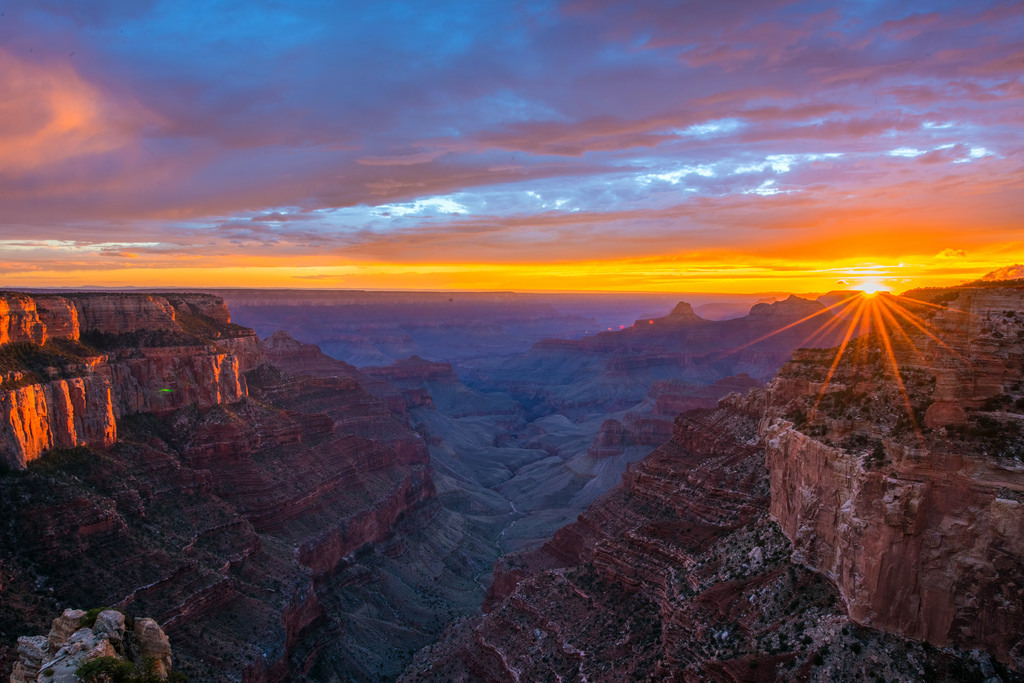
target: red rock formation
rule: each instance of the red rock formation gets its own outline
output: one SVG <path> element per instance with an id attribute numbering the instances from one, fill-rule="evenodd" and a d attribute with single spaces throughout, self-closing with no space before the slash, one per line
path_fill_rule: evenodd
<path id="1" fill-rule="evenodd" d="M 115 605 L 128 612 L 153 614 L 175 644 L 176 662 L 196 680 L 292 681 L 323 652 L 345 652 L 344 646 L 325 644 L 324 591 L 339 590 L 324 583 L 354 562 L 357 553 L 391 537 L 398 522 L 434 499 L 427 452 L 421 438 L 393 418 L 384 406 L 351 380 L 323 378 L 321 384 L 262 378 L 255 390 L 260 399 L 202 407 L 191 405 L 174 412 L 125 417 L 119 441 L 101 452 L 80 450 L 43 458 L 24 473 L 0 476 L 0 516 L 8 522 L 0 546 L 0 575 L 19 619 L 33 621 L 32 603 L 17 600 L 22 593 L 32 596 L 32 576 L 45 576 L 57 599 L 82 604 Z M 292 408 L 316 407 L 315 414 Z"/>
<path id="2" fill-rule="evenodd" d="M 675 326 L 698 325 L 710 322 L 697 315 L 690 304 L 686 302 L 679 302 L 667 316 L 655 318 L 640 319 L 635 321 L 634 326 L 640 326 L 649 325 L 661 327 L 670 326 Z"/>
<path id="3" fill-rule="evenodd" d="M 79 294 L 67 296 L 7 294 L 0 297 L 0 354 L 4 345 L 20 342 L 35 345 L 33 352 L 44 366 L 7 369 L 0 385 L 0 461 L 19 469 L 48 449 L 81 446 L 109 446 L 116 437 L 116 419 L 132 413 L 170 411 L 192 403 L 202 407 L 238 401 L 247 395 L 243 373 L 267 361 L 252 331 L 232 325 L 222 300 L 205 294 L 183 294 L 166 297 L 138 294 Z M 78 342 L 84 334 L 106 345 L 101 352 Z M 23 354 L 7 362 L 16 364 Z"/>
<path id="4" fill-rule="evenodd" d="M 232 354 L 218 352 L 214 349 L 203 347 L 165 347 L 138 350 L 138 357 L 112 363 L 108 367 L 113 391 L 116 414 L 120 416 L 137 412 L 159 412 L 172 410 L 195 403 L 202 407 L 238 401 L 246 395 L 245 379 L 241 376 L 239 360 Z"/>
<path id="5" fill-rule="evenodd" d="M 354 366 L 330 357 L 323 353 L 319 347 L 296 340 L 284 331 L 278 331 L 262 341 L 262 345 L 269 361 L 281 369 L 294 374 L 304 374 L 322 377 L 343 377 L 356 378 L 361 375 Z"/>
<path id="6" fill-rule="evenodd" d="M 179 312 L 186 311 L 190 314 L 206 317 L 222 325 L 226 325 L 232 322 L 230 312 L 226 303 L 221 297 L 204 293 L 174 293 L 165 295 L 169 303 Z"/>
<path id="7" fill-rule="evenodd" d="M 632 440 L 629 433 L 620 421 L 613 419 L 607 419 L 602 424 L 600 430 L 593 443 L 588 450 L 588 455 L 594 458 L 614 457 L 623 453 L 626 446 L 630 444 Z"/>
<path id="8" fill-rule="evenodd" d="M 73 300 L 78 312 L 81 330 L 104 332 L 110 334 L 120 334 L 143 330 L 177 331 L 179 327 L 175 319 L 175 311 L 172 305 L 163 297 L 152 295 L 138 294 L 128 295 L 118 293 L 106 294 L 76 295 Z"/>
<path id="9" fill-rule="evenodd" d="M 78 310 L 73 301 L 61 296 L 32 295 L 35 301 L 40 322 L 45 325 L 47 339 L 79 340 L 81 331 Z"/>
<path id="10" fill-rule="evenodd" d="M 431 362 L 417 356 L 413 356 L 407 359 L 400 360 L 389 366 L 374 366 L 362 368 L 361 372 L 368 376 L 384 379 L 390 383 L 399 386 L 406 382 L 444 382 L 457 383 L 458 379 L 450 363 Z"/>
<path id="11" fill-rule="evenodd" d="M 826 575 L 838 588 L 854 621 L 939 645 L 984 649 L 1017 669 L 1024 668 L 1024 484 L 1023 449 L 1015 436 L 1023 418 L 1004 409 L 1022 397 L 1024 346 L 1024 288 L 985 287 L 913 293 L 940 302 L 949 309 L 904 302 L 927 327 L 928 333 L 905 322 L 907 344 L 896 344 L 895 353 L 908 394 L 905 399 L 897 389 L 878 338 L 852 352 L 853 360 L 839 364 L 823 398 L 818 400 L 832 356 L 808 352 L 795 356 L 770 386 L 770 419 L 763 424 L 772 489 L 771 512 L 793 543 L 800 561 Z"/>
<path id="12" fill-rule="evenodd" d="M 6 462 L 10 465 L 24 464 L 50 448 L 68 448 L 87 445 L 110 446 L 116 438 L 116 428 L 110 382 L 104 377 L 88 376 L 31 385 L 0 393 L 0 451 L 9 454 Z"/>
<path id="13" fill-rule="evenodd" d="M 0 296 L 0 345 L 15 342 L 25 341 L 40 344 L 46 341 L 46 327 L 40 320 L 34 299 L 27 295 L 14 293 L 5 293 Z"/>
<path id="14" fill-rule="evenodd" d="M 419 653 L 400 681 L 489 680 L 658 680 L 687 681 L 868 680 L 880 676 L 895 680 L 945 679 L 959 663 L 938 651 L 853 625 L 837 603 L 832 586 L 811 571 L 788 563 L 789 544 L 776 525 L 767 520 L 768 478 L 755 429 L 764 408 L 763 394 L 754 393 L 745 399 L 730 397 L 715 411 L 694 411 L 678 418 L 673 439 L 625 474 L 623 485 L 595 504 L 538 551 L 506 557 L 499 563 L 482 617 L 462 623 L 436 645 Z"/>

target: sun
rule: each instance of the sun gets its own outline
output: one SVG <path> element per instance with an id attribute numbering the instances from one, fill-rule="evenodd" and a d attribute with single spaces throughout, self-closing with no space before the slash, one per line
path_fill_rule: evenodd
<path id="1" fill-rule="evenodd" d="M 867 279 L 859 282 L 857 288 L 867 296 L 870 297 L 874 296 L 881 292 L 890 292 L 890 288 L 879 280 L 873 279 Z"/>

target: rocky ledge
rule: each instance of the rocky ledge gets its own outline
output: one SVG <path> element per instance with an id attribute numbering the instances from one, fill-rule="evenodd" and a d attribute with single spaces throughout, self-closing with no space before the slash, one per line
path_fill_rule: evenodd
<path id="1" fill-rule="evenodd" d="M 175 643 L 175 664 L 195 681 L 294 681 L 329 659 L 333 667 L 363 678 L 391 654 L 363 655 L 365 647 L 337 634 L 351 623 L 353 609 L 337 606 L 357 590 L 380 595 L 378 573 L 391 560 L 376 548 L 406 542 L 439 514 L 424 440 L 359 383 L 353 369 L 279 339 L 270 344 L 274 359 L 296 372 L 311 366 L 313 376 L 299 376 L 267 364 L 263 348 L 247 329 L 235 327 L 214 297 L 140 295 L 121 308 L 125 316 L 148 310 L 139 326 L 83 327 L 82 319 L 101 320 L 92 297 L 80 308 L 77 295 L 62 298 L 78 316 L 79 326 L 65 325 L 60 339 L 35 299 L 18 295 L 23 316 L 6 327 L 37 335 L 0 345 L 0 358 L 17 362 L 21 378 L 7 393 L 32 396 L 35 412 L 8 410 L 0 421 L 6 467 L 0 469 L 0 673 L 5 674 L 30 644 L 14 645 L 18 635 L 43 629 L 49 614 L 68 604 L 109 605 L 126 613 L 149 614 Z M 106 392 L 79 407 L 74 390 L 80 381 L 106 383 Z M 106 410 L 112 428 L 104 439 L 89 438 L 89 416 Z M 107 652 L 110 648 L 83 635 L 74 641 L 78 650 Z M 95 359 L 91 374 L 67 360 L 87 356 Z M 30 653 L 43 670 L 52 653 L 40 647 Z M 46 366 L 69 376 L 42 381 Z M 62 381 L 70 387 L 66 402 L 54 393 Z M 18 440 L 24 434 L 50 434 L 46 439 Z M 376 645 L 386 637 L 372 632 L 367 639 Z"/>
<path id="2" fill-rule="evenodd" d="M 769 405 L 761 430 L 765 440 L 772 492 L 771 513 L 794 546 L 796 560 L 826 576 L 836 586 L 852 619 L 859 623 L 940 646 L 985 650 L 1016 670 L 1024 670 L 1024 450 L 1024 287 L 983 286 L 919 291 L 878 304 L 885 307 L 872 333 L 854 340 L 839 361 L 836 350 L 799 352 L 768 387 Z"/>
<path id="3" fill-rule="evenodd" d="M 432 648 L 419 653 L 402 680 L 923 680 L 1024 681 L 1024 391 L 1024 287 L 990 285 L 915 292 L 897 299 L 882 295 L 834 318 L 854 326 L 843 354 L 836 348 L 797 351 L 765 391 L 726 397 L 715 410 L 694 410 L 678 416 L 671 440 L 628 471 L 620 485 L 536 551 L 501 558 L 481 617 L 463 622 Z M 598 448 L 617 449 L 625 437 L 625 424 L 606 422 Z"/>
<path id="4" fill-rule="evenodd" d="M 121 612 L 114 610 L 93 610 L 89 612 L 75 609 L 65 609 L 62 615 L 54 619 L 48 635 L 19 637 L 17 647 L 19 658 L 10 679 L 11 683 L 77 683 L 83 679 L 75 673 L 89 663 L 115 665 L 122 662 L 134 664 L 135 668 L 165 681 L 171 673 L 171 649 L 168 637 L 152 618 L 127 618 Z"/>
<path id="5" fill-rule="evenodd" d="M 243 373 L 266 361 L 254 332 L 233 324 L 223 300 L 206 294 L 95 294 L 37 295 L 0 293 L 0 465 L 20 469 L 49 449 L 111 445 L 117 437 L 117 420 L 126 415 L 141 412 L 168 412 L 192 404 L 204 407 L 235 402 L 248 395 Z"/>
<path id="6" fill-rule="evenodd" d="M 501 559 L 482 616 L 459 623 L 437 644 L 419 653 L 400 681 L 653 680 L 692 681 L 857 680 L 983 680 L 998 673 L 1006 680 L 1020 680 L 986 654 L 944 651 L 861 626 L 849 618 L 834 587 L 819 574 L 790 560 L 791 544 L 769 515 L 769 477 L 756 427 L 764 407 L 764 395 L 754 391 L 748 398 L 729 397 L 717 409 L 692 411 L 679 417 L 672 440 L 630 469 L 621 484 L 538 550 Z"/>

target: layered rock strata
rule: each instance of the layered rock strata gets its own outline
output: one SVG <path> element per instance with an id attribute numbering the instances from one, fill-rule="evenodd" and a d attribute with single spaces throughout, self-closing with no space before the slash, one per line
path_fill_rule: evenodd
<path id="1" fill-rule="evenodd" d="M 794 356 L 769 387 L 769 411 L 762 426 L 772 487 L 771 513 L 793 544 L 798 560 L 825 575 L 838 588 L 850 615 L 856 622 L 941 646 L 986 650 L 1015 669 L 1024 669 L 1024 461 L 1024 443 L 1020 436 L 1024 418 L 1024 287 L 967 287 L 916 292 L 893 302 L 885 338 L 876 333 L 853 344 L 838 363 L 833 352 L 803 352 Z"/>
<path id="2" fill-rule="evenodd" d="M 117 300 L 98 296 L 79 307 L 77 295 L 53 298 L 77 312 L 80 327 L 65 326 L 64 339 L 44 337 L 51 318 L 33 313 L 44 327 L 33 327 L 29 313 L 7 329 L 35 330 L 36 341 L 16 340 L 0 348 L 6 359 L 97 358 L 93 374 L 25 383 L 9 390 L 36 397 L 35 426 L 69 410 L 47 392 L 63 381 L 73 390 L 79 381 L 106 380 L 110 399 L 96 401 L 110 416 L 108 438 L 92 439 L 86 420 L 74 439 L 37 439 L 23 470 L 0 471 L 0 584 L 4 597 L 0 620 L 0 671 L 9 670 L 15 653 L 14 636 L 41 628 L 45 614 L 65 604 L 113 605 L 127 614 L 150 614 L 176 643 L 175 664 L 197 681 L 282 681 L 303 678 L 314 666 L 372 676 L 362 661 L 382 659 L 361 657 L 353 640 L 339 636 L 339 626 L 352 620 L 346 594 L 373 592 L 389 561 L 376 548 L 396 545 L 396 529 L 407 525 L 414 532 L 401 539 L 420 558 L 451 551 L 417 533 L 439 517 L 427 449 L 422 438 L 344 371 L 301 378 L 266 364 L 267 354 L 249 331 L 233 326 L 223 304 L 211 297 L 180 295 L 145 298 L 119 310 L 143 312 L 140 326 L 84 327 L 117 314 Z M 423 584 L 451 574 L 432 566 L 415 579 Z M 304 363 L 276 347 L 271 355 L 298 370 Z M 32 297 L 18 297 L 22 310 L 31 309 Z M 56 370 L 70 374 L 76 369 L 67 362 Z M 37 374 L 39 363 L 28 362 L 25 371 Z"/>
<path id="3" fill-rule="evenodd" d="M 693 411 L 679 416 L 672 439 L 627 473 L 622 484 L 536 552 L 505 557 L 498 565 L 483 617 L 464 623 L 434 647 L 419 654 L 402 680 L 812 680 L 1021 680 L 1024 578 L 1021 511 L 1024 500 L 1024 288 L 990 286 L 916 292 L 902 298 L 868 300 L 837 318 L 857 331 L 841 357 L 838 349 L 798 351 L 764 393 L 724 400 L 716 411 Z M 627 436 L 622 423 L 606 422 L 596 449 L 616 450 Z"/>
<path id="4" fill-rule="evenodd" d="M 125 294 L 30 295 L 10 293 L 0 296 L 0 463 L 19 469 L 49 449 L 82 446 L 108 447 L 117 436 L 117 419 L 136 412 L 165 412 L 193 404 L 203 407 L 235 402 L 247 396 L 243 373 L 265 361 L 259 343 L 252 331 L 232 324 L 223 300 L 204 294 L 147 295 Z"/>
<path id="5" fill-rule="evenodd" d="M 463 622 L 436 645 L 419 653 L 400 681 L 647 680 L 700 681 L 845 680 L 940 680 L 995 671 L 997 665 L 982 654 L 977 661 L 855 625 L 846 615 L 833 587 L 816 573 L 789 561 L 790 543 L 768 516 L 769 479 L 756 427 L 763 410 L 763 394 L 731 398 L 715 410 L 692 411 L 677 419 L 673 439 L 628 471 L 621 486 L 593 506 L 539 550 L 505 557 L 500 563 L 481 617 Z"/>

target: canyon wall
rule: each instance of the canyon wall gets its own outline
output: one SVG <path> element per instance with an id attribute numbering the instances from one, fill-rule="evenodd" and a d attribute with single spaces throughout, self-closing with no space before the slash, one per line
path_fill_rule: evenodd
<path id="1" fill-rule="evenodd" d="M 791 544 L 769 516 L 769 477 L 756 427 L 764 409 L 764 393 L 754 392 L 745 398 L 730 396 L 714 410 L 693 410 L 677 418 L 671 440 L 629 469 L 621 484 L 538 550 L 501 558 L 481 616 L 451 628 L 437 644 L 419 653 L 400 681 L 495 680 L 634 680 L 721 681 L 952 680 L 994 669 L 989 659 L 947 653 L 856 624 L 846 614 L 833 586 L 813 571 L 790 561 Z"/>
<path id="2" fill-rule="evenodd" d="M 175 663 L 195 680 L 270 682 L 306 677 L 316 666 L 357 678 L 376 677 L 393 657 L 384 651 L 369 657 L 363 653 L 389 641 L 422 643 L 444 623 L 432 613 L 424 588 L 444 579 L 465 593 L 474 580 L 438 564 L 458 551 L 461 520 L 438 509 L 426 444 L 385 402 L 366 392 L 355 369 L 280 338 L 268 344 L 271 357 L 291 371 L 269 365 L 267 351 L 249 330 L 235 326 L 221 300 L 204 295 L 151 295 L 5 295 L 7 344 L 0 346 L 3 375 L 0 437 L 9 468 L 0 472 L 0 582 L 5 610 L 0 611 L 0 676 L 16 659 L 14 638 L 42 629 L 49 614 L 67 604 L 116 607 L 128 614 L 151 614 L 175 644 Z M 354 620 L 375 624 L 399 618 L 391 604 L 368 605 L 370 600 L 417 604 L 416 612 L 383 635 L 363 628 L 350 635 Z"/>
<path id="3" fill-rule="evenodd" d="M 51 448 L 70 448 L 83 445 L 110 446 L 116 438 L 116 427 L 110 381 L 106 378 L 91 376 L 51 381 L 44 384 L 32 384 L 0 393 L 0 450 L 4 455 L 3 462 L 9 466 L 21 467 Z"/>
<path id="4" fill-rule="evenodd" d="M 1024 666 L 1024 442 L 1020 436 L 1024 415 L 1024 287 L 971 287 L 912 293 L 890 305 L 889 339 L 875 336 L 850 348 L 843 360 L 836 362 L 831 354 L 800 352 L 769 385 L 769 411 L 761 426 L 771 478 L 771 513 L 793 544 L 796 558 L 834 582 L 855 622 L 938 645 L 985 650 L 1019 670 Z M 903 387 L 893 380 L 897 366 Z"/>
<path id="5" fill-rule="evenodd" d="M 235 402 L 247 396 L 243 373 L 265 361 L 259 342 L 251 330 L 234 325 L 222 300 L 206 294 L 94 294 L 38 295 L 0 293 L 0 463 L 20 469 L 49 449 L 82 446 L 109 446 L 117 436 L 116 419 L 138 412 L 163 412 L 194 404 L 202 407 Z"/>

